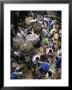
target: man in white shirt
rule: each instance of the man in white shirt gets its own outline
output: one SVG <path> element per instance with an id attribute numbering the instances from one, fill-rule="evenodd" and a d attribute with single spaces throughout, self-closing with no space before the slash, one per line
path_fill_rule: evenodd
<path id="1" fill-rule="evenodd" d="M 33 64 L 36 64 L 37 63 L 36 58 L 38 57 L 40 60 L 40 56 L 41 55 L 37 54 L 33 56 L 32 60 Z"/>

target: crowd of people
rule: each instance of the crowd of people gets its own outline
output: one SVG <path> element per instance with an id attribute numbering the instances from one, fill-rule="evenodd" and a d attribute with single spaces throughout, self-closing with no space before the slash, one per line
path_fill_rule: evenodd
<path id="1" fill-rule="evenodd" d="M 61 69 L 62 55 L 61 40 L 62 36 L 61 31 L 62 33 L 61 24 L 61 18 L 51 16 L 51 17 L 46 14 L 35 13 L 31 12 L 33 13 L 27 16 L 23 19 L 24 18 L 19 18 L 18 22 L 17 23 L 17 30 L 15 30 L 14 25 L 15 24 L 11 24 L 11 73 L 11 79 L 61 79 Z"/>

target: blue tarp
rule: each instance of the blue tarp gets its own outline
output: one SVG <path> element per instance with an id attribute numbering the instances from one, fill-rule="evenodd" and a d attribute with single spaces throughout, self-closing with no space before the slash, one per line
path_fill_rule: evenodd
<path id="1" fill-rule="evenodd" d="M 47 63 L 43 63 L 43 65 L 42 63 L 40 68 L 42 71 L 46 71 L 47 72 L 49 68 L 49 65 Z"/>

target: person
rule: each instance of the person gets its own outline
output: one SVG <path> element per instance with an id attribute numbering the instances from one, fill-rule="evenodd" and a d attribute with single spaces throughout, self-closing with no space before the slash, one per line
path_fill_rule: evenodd
<path id="1" fill-rule="evenodd" d="M 47 15 L 44 15 L 43 21 L 48 21 Z"/>
<path id="2" fill-rule="evenodd" d="M 53 49 L 52 48 L 48 48 L 46 52 L 46 53 L 48 56 L 48 61 L 49 63 L 53 63 Z"/>
<path id="3" fill-rule="evenodd" d="M 36 65 L 38 61 L 39 58 L 40 60 L 40 56 L 41 55 L 37 54 L 33 56 L 32 61 L 33 64 Z"/>
<path id="4" fill-rule="evenodd" d="M 33 71 L 35 74 L 38 70 L 38 64 L 40 57 L 38 56 L 34 56 L 33 58 L 32 65 Z"/>
<path id="5" fill-rule="evenodd" d="M 59 30 L 60 38 L 62 37 L 62 29 Z"/>
<path id="6" fill-rule="evenodd" d="M 59 40 L 59 27 L 61 27 L 57 24 L 58 25 L 54 25 L 53 28 L 52 30 L 51 28 L 50 35 L 52 36 L 54 43 L 54 50 L 57 51 L 58 50 Z"/>
<path id="7" fill-rule="evenodd" d="M 59 58 L 61 58 L 62 50 L 61 51 L 61 46 L 59 46 L 58 49 L 56 56 Z"/>
<path id="8" fill-rule="evenodd" d="M 46 79 L 52 79 L 52 72 L 50 71 L 48 71 L 45 76 Z"/>
<path id="9" fill-rule="evenodd" d="M 20 59 L 21 53 L 19 50 L 14 50 L 13 55 L 13 57 L 18 61 L 16 62 L 20 63 Z"/>
<path id="10" fill-rule="evenodd" d="M 51 27 L 54 27 L 52 26 L 56 25 L 57 21 L 56 19 L 53 19 L 51 23 Z"/>
<path id="11" fill-rule="evenodd" d="M 42 79 L 42 75 L 39 70 L 37 74 L 37 79 Z"/>
<path id="12" fill-rule="evenodd" d="M 61 68 L 61 58 L 57 57 L 56 58 L 56 68 Z"/>
<path id="13" fill-rule="evenodd" d="M 50 39 L 48 44 L 48 48 L 50 48 L 54 49 L 54 43 L 52 39 Z"/>
<path id="14" fill-rule="evenodd" d="M 59 73 L 60 75 L 61 71 L 61 58 L 57 57 L 56 58 L 56 73 Z"/>
<path id="15" fill-rule="evenodd" d="M 34 34 L 36 39 L 34 45 L 35 49 L 37 47 L 40 47 L 40 35 L 36 34 Z"/>
<path id="16" fill-rule="evenodd" d="M 19 75 L 22 79 L 22 71 L 16 70 L 12 72 L 11 75 L 11 79 L 18 79 L 18 77 Z"/>
<path id="17" fill-rule="evenodd" d="M 42 32 L 45 37 L 48 36 L 48 33 L 46 29 L 43 29 Z"/>
<path id="18" fill-rule="evenodd" d="M 20 65 L 18 63 L 17 66 L 15 70 L 18 71 L 20 70 Z"/>
<path id="19" fill-rule="evenodd" d="M 18 38 L 22 38 L 22 37 L 21 33 L 17 32 L 17 36 Z"/>
<path id="20" fill-rule="evenodd" d="M 31 59 L 29 55 L 25 55 L 25 62 L 27 66 L 27 67 L 30 71 L 31 68 L 31 66 L 32 62 Z"/>
<path id="21" fill-rule="evenodd" d="M 40 60 L 43 62 L 47 62 L 48 60 L 48 58 L 46 54 L 45 53 L 41 55 L 40 56 Z"/>
<path id="22" fill-rule="evenodd" d="M 35 68 L 37 72 L 38 71 L 38 67 L 39 57 L 36 57 L 36 62 L 33 63 L 34 70 Z"/>
<path id="23" fill-rule="evenodd" d="M 37 78 L 38 66 L 39 57 L 36 57 L 35 60 L 32 65 L 32 75 L 34 79 Z"/>
<path id="24" fill-rule="evenodd" d="M 15 75 L 14 72 L 12 72 L 11 75 L 11 79 L 16 79 L 17 77 L 16 73 Z"/>
<path id="25" fill-rule="evenodd" d="M 31 23 L 33 23 L 37 22 L 37 19 L 35 18 L 34 17 L 31 21 Z"/>
<path id="26" fill-rule="evenodd" d="M 57 51 L 58 50 L 59 40 L 59 35 L 60 34 L 56 33 L 54 35 L 54 50 Z"/>
<path id="27" fill-rule="evenodd" d="M 51 21 L 52 23 L 51 17 L 48 17 L 48 26 L 49 32 L 51 29 Z"/>
<path id="28" fill-rule="evenodd" d="M 17 56 L 19 56 L 19 52 L 18 51 L 14 51 L 14 55 Z"/>
<path id="29" fill-rule="evenodd" d="M 47 28 L 47 23 L 48 22 L 44 21 L 44 28 Z"/>

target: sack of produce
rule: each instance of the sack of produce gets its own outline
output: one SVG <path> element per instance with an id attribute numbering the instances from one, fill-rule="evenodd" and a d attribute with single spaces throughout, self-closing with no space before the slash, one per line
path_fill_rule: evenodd
<path id="1" fill-rule="evenodd" d="M 16 49 L 17 48 L 23 45 L 24 44 L 24 40 L 21 38 L 14 37 L 13 40 L 13 45 Z"/>
<path id="2" fill-rule="evenodd" d="M 38 34 L 42 32 L 42 28 L 43 29 L 41 24 L 39 23 L 35 23 L 33 26 L 34 33 L 37 33 Z"/>
<path id="3" fill-rule="evenodd" d="M 30 22 L 34 19 L 31 17 L 27 17 L 25 20 L 26 24 L 29 25 L 33 22 Z"/>
<path id="4" fill-rule="evenodd" d="M 34 44 L 35 44 L 36 41 L 39 40 L 39 36 L 36 34 L 30 34 L 28 35 L 27 35 L 26 39 Z"/>
<path id="5" fill-rule="evenodd" d="M 48 37 L 46 37 L 42 39 L 41 44 L 42 45 L 43 45 L 47 44 L 48 46 Z"/>
<path id="6" fill-rule="evenodd" d="M 20 46 L 20 50 L 24 53 L 29 53 L 33 48 L 33 44 L 31 42 L 27 41 L 26 40 L 22 46 Z"/>

